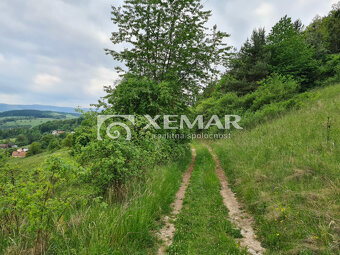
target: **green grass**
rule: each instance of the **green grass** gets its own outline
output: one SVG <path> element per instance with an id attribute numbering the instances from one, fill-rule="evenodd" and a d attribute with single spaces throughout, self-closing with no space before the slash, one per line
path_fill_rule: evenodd
<path id="1" fill-rule="evenodd" d="M 173 244 L 169 247 L 169 254 L 198 254 L 202 255 L 207 254 L 211 255 L 216 254 L 226 254 L 230 255 L 235 254 L 246 254 L 246 252 L 239 250 L 238 245 L 233 238 L 241 237 L 240 230 L 234 229 L 228 218 L 228 211 L 224 205 L 220 193 L 220 186 L 218 178 L 215 172 L 215 164 L 211 155 L 207 149 L 201 145 L 197 145 L 197 156 L 195 165 L 191 180 L 185 197 L 182 211 L 179 215 L 175 223 L 176 231 Z"/>
<path id="2" fill-rule="evenodd" d="M 9 163 L 11 167 L 19 168 L 18 169 L 23 172 L 30 171 L 42 165 L 46 159 L 53 155 L 60 157 L 70 163 L 75 164 L 75 163 L 74 159 L 70 156 L 68 150 L 63 149 L 52 153 L 50 152 L 44 152 L 33 156 L 22 158 L 10 158 L 8 163 Z"/>
<path id="3" fill-rule="evenodd" d="M 131 183 L 127 189 L 128 194 L 126 200 L 110 203 L 98 202 L 76 208 L 71 208 L 70 212 L 64 219 L 62 225 L 62 231 L 54 232 L 48 254 L 149 254 L 155 253 L 157 249 L 158 243 L 155 233 L 159 230 L 160 226 L 159 222 L 163 214 L 171 212 L 170 206 L 180 185 L 183 173 L 189 165 L 191 157 L 189 150 L 188 153 L 178 160 L 178 162 L 167 165 L 163 167 L 157 167 L 149 172 L 143 181 L 138 181 Z"/>
<path id="4" fill-rule="evenodd" d="M 75 199 L 62 218 L 55 220 L 55 228 L 50 233 L 50 239 L 46 254 L 146 254 L 155 253 L 159 244 L 156 235 L 161 226 L 160 222 L 162 215 L 170 213 L 170 205 L 173 201 L 182 179 L 182 175 L 186 170 L 191 160 L 191 155 L 189 149 L 186 154 L 175 163 L 171 163 L 162 167 L 158 166 L 148 171 L 143 179 L 133 181 L 124 189 L 125 197 L 120 200 L 104 198 L 82 199 L 92 195 L 90 186 L 82 184 L 80 180 L 70 184 L 68 188 L 55 196 L 66 196 L 71 193 Z M 11 159 L 10 165 L 18 168 L 24 173 L 39 167 L 50 154 L 44 153 L 26 158 Z M 29 252 L 30 244 L 24 243 L 20 237 L 11 240 L 5 240 L 0 236 L 0 254 L 6 250 L 12 254 L 18 254 L 20 250 Z M 73 164 L 76 164 L 66 151 L 59 151 L 54 154 Z M 5 243 L 7 247 L 1 247 Z M 8 243 L 12 243 L 12 245 L 7 246 Z"/>
<path id="5" fill-rule="evenodd" d="M 262 124 L 253 129 L 243 131 L 233 135 L 231 140 L 216 142 L 213 146 L 238 198 L 244 202 L 256 219 L 258 234 L 264 246 L 268 250 L 267 254 L 339 254 L 340 232 L 340 84 L 322 89 L 318 92 L 320 96 L 318 101 L 309 104 L 304 109 L 293 111 L 276 120 Z M 331 125 L 329 135 L 330 139 L 327 143 L 327 125 L 328 117 L 330 117 Z"/>

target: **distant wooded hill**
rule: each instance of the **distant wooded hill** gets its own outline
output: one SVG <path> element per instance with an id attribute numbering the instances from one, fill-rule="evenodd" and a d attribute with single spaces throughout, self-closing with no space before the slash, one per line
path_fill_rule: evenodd
<path id="1" fill-rule="evenodd" d="M 58 112 L 50 111 L 28 110 L 14 110 L 10 111 L 0 112 L 0 129 L 9 129 L 25 127 L 28 128 L 34 127 L 40 125 L 49 121 L 58 120 L 65 120 L 77 118 L 81 116 L 79 113 L 72 113 Z"/>
<path id="2" fill-rule="evenodd" d="M 0 112 L 16 110 L 30 110 L 49 111 L 57 112 L 72 113 L 76 113 L 75 109 L 77 108 L 73 107 L 63 107 L 44 105 L 16 105 L 4 104 L 0 103 Z M 82 110 L 86 111 L 90 110 L 87 108 L 82 108 Z"/>
<path id="3" fill-rule="evenodd" d="M 14 117 L 21 116 L 25 117 L 29 116 L 37 118 L 66 118 L 68 114 L 69 115 L 70 115 L 78 117 L 81 115 L 77 113 L 69 113 L 55 112 L 49 111 L 29 110 L 11 110 L 13 111 L 0 112 L 0 117 Z"/>

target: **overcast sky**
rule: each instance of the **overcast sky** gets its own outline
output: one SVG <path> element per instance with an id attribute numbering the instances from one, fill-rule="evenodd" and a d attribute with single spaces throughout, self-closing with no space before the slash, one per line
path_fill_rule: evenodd
<path id="1" fill-rule="evenodd" d="M 104 48 L 113 48 L 109 38 L 113 28 L 110 18 L 111 5 L 119 5 L 123 0 L 0 0 L 0 103 L 17 104 L 42 104 L 75 107 L 79 105 L 85 107 L 92 103 L 96 103 L 98 98 L 103 95 L 103 85 L 112 85 L 114 80 L 118 78 L 114 70 L 116 64 L 110 56 L 105 55 Z M 230 45 L 239 48 L 255 27 L 265 27 L 267 31 L 283 16 L 287 14 L 294 19 L 300 18 L 304 24 L 308 24 L 318 14 L 322 16 L 327 14 L 336 0 L 203 0 L 204 5 L 214 13 L 209 24 L 217 24 L 220 29 L 232 35 L 228 40 Z"/>

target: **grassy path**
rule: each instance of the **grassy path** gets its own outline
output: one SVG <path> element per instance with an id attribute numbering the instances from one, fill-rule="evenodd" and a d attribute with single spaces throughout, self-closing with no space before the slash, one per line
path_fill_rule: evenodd
<path id="1" fill-rule="evenodd" d="M 173 238 L 175 230 L 175 227 L 173 222 L 176 218 L 176 217 L 180 212 L 183 206 L 183 201 L 186 191 L 188 185 L 191 177 L 194 166 L 194 165 L 196 158 L 196 151 L 194 148 L 192 151 L 192 160 L 190 165 L 186 172 L 183 176 L 182 183 L 180 188 L 176 194 L 176 198 L 173 204 L 171 205 L 172 209 L 172 213 L 170 217 L 169 216 L 165 216 L 163 220 L 165 223 L 159 234 L 160 239 L 163 241 L 163 246 L 160 247 L 158 251 L 158 255 L 162 255 L 165 254 L 167 247 L 169 247 L 172 243 Z"/>
<path id="2" fill-rule="evenodd" d="M 220 185 L 219 180 L 215 172 L 215 162 L 208 149 L 201 145 L 196 145 L 197 154 L 196 161 L 190 184 L 189 184 L 181 213 L 179 214 L 175 223 L 176 231 L 172 244 L 168 250 L 168 254 L 198 254 L 202 255 L 207 254 L 211 255 L 216 254 L 220 255 L 223 254 L 233 255 L 240 254 L 247 254 L 245 250 L 240 250 L 238 242 L 234 239 L 242 237 L 239 230 L 234 228 L 228 218 L 228 210 L 223 204 L 222 196 L 220 194 Z"/>
<path id="3" fill-rule="evenodd" d="M 218 158 L 210 146 L 207 147 L 213 156 L 216 166 L 216 173 L 219 179 L 221 185 L 221 189 L 220 193 L 223 198 L 223 203 L 228 209 L 231 222 L 233 223 L 241 229 L 241 233 L 243 237 L 240 241 L 241 247 L 247 248 L 248 252 L 254 255 L 260 255 L 264 253 L 265 249 L 261 245 L 261 244 L 256 238 L 255 232 L 252 225 L 256 225 L 254 219 L 247 213 L 243 210 L 241 204 L 237 200 L 235 195 L 230 188 L 229 184 L 224 171 L 222 168 Z"/>

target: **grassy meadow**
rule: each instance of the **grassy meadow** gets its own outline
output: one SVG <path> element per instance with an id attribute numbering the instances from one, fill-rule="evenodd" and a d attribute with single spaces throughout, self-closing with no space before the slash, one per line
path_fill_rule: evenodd
<path id="1" fill-rule="evenodd" d="M 300 110 L 294 110 L 274 120 L 259 125 L 252 129 L 232 134 L 231 140 L 215 142 L 212 145 L 218 156 L 235 193 L 256 219 L 256 229 L 264 247 L 268 250 L 267 254 L 339 254 L 340 235 L 340 121 L 338 117 L 340 113 L 340 84 L 315 91 L 320 96 L 316 102 L 311 102 Z"/>

